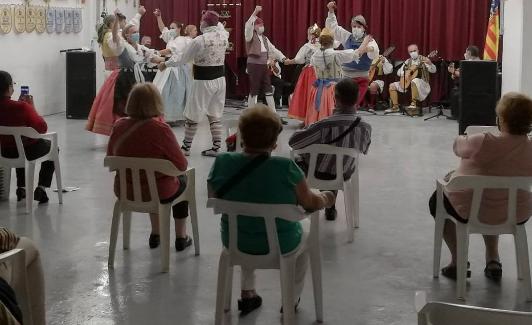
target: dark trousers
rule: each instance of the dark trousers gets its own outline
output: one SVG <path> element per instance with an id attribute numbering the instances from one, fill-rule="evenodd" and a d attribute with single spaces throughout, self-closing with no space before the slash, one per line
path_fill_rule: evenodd
<path id="1" fill-rule="evenodd" d="M 282 102 L 283 90 L 287 83 L 283 80 L 273 75 L 271 77 L 271 82 L 274 87 L 274 93 L 273 95 L 275 103 L 277 109 L 281 108 L 282 104 Z"/>
<path id="2" fill-rule="evenodd" d="M 182 201 L 172 206 L 172 214 L 174 219 L 184 219 L 188 217 L 189 208 L 188 205 L 188 201 Z M 172 202 L 182 194 L 186 190 L 187 184 L 187 180 L 186 176 L 182 175 L 178 177 L 180 185 L 176 193 L 169 198 L 160 200 L 161 204 L 166 204 Z"/>
<path id="3" fill-rule="evenodd" d="M 31 161 L 39 158 L 45 155 L 50 151 L 51 143 L 49 140 L 39 139 L 37 141 L 24 147 L 26 156 L 27 159 Z M 43 161 L 41 165 L 39 173 L 38 185 L 48 188 L 50 187 L 55 169 L 53 161 Z M 25 168 L 17 168 L 16 171 L 17 183 L 17 187 L 25 187 Z M 20 156 L 16 148 L 14 149 L 2 150 L 2 156 L 9 158 L 16 158 Z"/>

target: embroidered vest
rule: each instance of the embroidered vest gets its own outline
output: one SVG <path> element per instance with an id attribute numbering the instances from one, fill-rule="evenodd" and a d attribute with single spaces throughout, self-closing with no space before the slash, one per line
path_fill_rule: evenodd
<path id="1" fill-rule="evenodd" d="M 358 63 L 354 61 L 349 63 L 344 64 L 342 67 L 347 70 L 369 71 L 372 61 L 368 56 L 366 52 L 365 54 L 361 56 Z M 348 39 L 344 45 L 344 49 L 350 49 L 357 50 L 361 45 L 363 40 L 358 41 L 351 35 Z"/>
<path id="2" fill-rule="evenodd" d="M 204 43 L 203 50 L 196 54 L 194 61 L 194 64 L 198 66 L 224 66 L 225 60 L 226 50 L 228 46 L 228 42 L 227 38 L 219 31 L 215 31 L 209 32 L 195 38 Z"/>
<path id="3" fill-rule="evenodd" d="M 269 49 L 268 41 L 267 37 L 263 35 L 259 36 L 255 30 L 251 41 L 246 43 L 246 50 L 248 57 L 248 63 L 263 64 L 267 64 L 268 59 Z M 262 37 L 263 42 L 266 49 L 266 53 L 261 51 L 261 43 L 259 37 Z"/>

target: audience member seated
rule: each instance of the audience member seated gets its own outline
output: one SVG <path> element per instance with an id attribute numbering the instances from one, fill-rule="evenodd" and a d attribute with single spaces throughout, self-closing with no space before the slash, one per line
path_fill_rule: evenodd
<path id="1" fill-rule="evenodd" d="M 462 159 L 457 169 L 446 176 L 444 180 L 449 181 L 454 177 L 467 175 L 504 176 L 532 176 L 532 142 L 527 135 L 531 131 L 532 119 L 532 100 L 523 94 L 515 93 L 507 93 L 500 101 L 496 109 L 498 126 L 502 134 L 496 135 L 488 133 L 465 136 L 459 136 L 454 143 L 454 153 Z M 486 190 L 483 195 L 479 217 L 482 222 L 489 224 L 499 224 L 504 222 L 507 217 L 508 191 L 494 190 Z M 471 205 L 472 195 L 472 190 L 444 192 L 444 205 L 447 213 L 461 223 L 467 223 Z M 486 266 L 484 272 L 486 277 L 498 281 L 502 276 L 502 265 L 500 261 L 498 249 L 498 236 L 483 236 L 486 248 Z M 444 229 L 444 239 L 451 253 L 452 259 L 450 264 L 442 269 L 442 275 L 452 279 L 456 279 L 456 263 L 457 253 L 455 224 L 447 219 Z M 532 214 L 532 196 L 522 191 L 518 195 L 517 223 L 525 223 Z M 436 208 L 436 191 L 429 201 L 431 215 L 435 216 Z M 468 271 L 468 277 L 472 273 Z"/>
<path id="2" fill-rule="evenodd" d="M 316 210 L 334 204 L 334 196 L 331 192 L 313 193 L 307 184 L 303 172 L 291 159 L 271 156 L 271 152 L 276 148 L 277 138 L 282 129 L 281 121 L 277 114 L 264 105 L 258 105 L 243 112 L 239 122 L 239 131 L 242 137 L 244 153 L 224 153 L 217 156 L 208 178 L 209 197 L 215 197 L 233 201 L 248 202 L 267 204 L 297 204 L 308 210 Z M 240 216 L 238 220 L 238 248 L 243 252 L 255 255 L 267 254 L 269 248 L 264 220 L 248 216 Z M 237 305 L 243 316 L 261 306 L 263 300 L 256 294 L 254 270 L 242 268 L 241 297 Z M 300 223 L 276 219 L 281 253 L 288 254 L 298 246 L 302 238 L 303 230 Z M 296 262 L 295 296 L 299 297 L 303 287 L 309 257 L 303 253 Z M 223 245 L 228 248 L 228 221 L 226 216 L 222 216 L 221 225 L 221 234 Z"/>
<path id="3" fill-rule="evenodd" d="M 0 254 L 16 248 L 25 250 L 26 263 L 27 285 L 29 292 L 29 301 L 34 325 L 46 325 L 45 312 L 44 277 L 39 252 L 33 242 L 29 238 L 23 237 L 18 237 L 8 229 L 0 227 Z M 22 323 L 20 310 L 16 304 L 12 292 L 7 284 L 12 283 L 11 274 L 11 265 L 0 264 L 0 280 L 6 280 L 5 283 L 0 281 L 0 299 L 5 308 L 0 308 L 0 321 L 3 317 L 8 320 L 10 314 L 20 323 Z M 0 322 L 0 324 L 12 324 L 8 323 Z M 4 310 L 9 310 L 9 314 Z"/>
<path id="4" fill-rule="evenodd" d="M 289 140 L 290 147 L 297 150 L 307 147 L 314 144 L 328 144 L 340 147 L 356 149 L 363 154 L 367 154 L 371 141 L 371 126 L 367 123 L 361 120 L 361 117 L 357 116 L 356 105 L 358 98 L 358 87 L 357 83 L 350 79 L 343 79 L 336 84 L 335 93 L 336 108 L 335 108 L 332 116 L 312 124 L 306 129 L 296 131 Z M 319 179 L 326 180 L 332 180 L 336 179 L 336 160 L 334 156 L 324 155 L 318 157 L 315 176 Z M 344 180 L 349 179 L 356 169 L 354 158 L 344 158 Z M 309 163 L 310 155 L 306 154 L 296 158 L 297 163 L 307 174 Z M 335 220 L 337 214 L 335 206 L 325 209 L 326 220 Z"/>
<path id="5" fill-rule="evenodd" d="M 171 161 L 179 170 L 183 171 L 187 170 L 188 163 L 170 127 L 161 120 L 164 110 L 162 99 L 157 89 L 150 83 L 143 83 L 135 86 L 128 99 L 126 110 L 129 117 L 118 120 L 113 128 L 108 145 L 107 156 L 114 156 L 165 159 Z M 185 191 L 187 181 L 185 176 L 175 177 L 160 174 L 156 175 L 159 198 L 163 204 L 172 202 Z M 192 240 L 186 233 L 186 219 L 188 215 L 188 202 L 184 201 L 173 206 L 173 216 L 175 220 L 175 230 L 176 236 L 175 245 L 176 251 L 182 251 L 192 244 Z M 158 247 L 160 243 L 159 218 L 157 214 L 150 214 L 150 218 L 152 230 L 149 239 L 149 245 L 152 249 Z M 148 184 L 146 177 L 141 177 L 143 200 L 150 201 Z M 119 196 L 119 183 L 118 176 L 115 176 L 115 193 Z M 132 199 L 132 179 L 128 177 L 127 182 L 131 189 L 130 195 Z"/>
<path id="6" fill-rule="evenodd" d="M 12 77 L 8 72 L 0 71 L 0 126 L 19 127 L 30 127 L 42 134 L 47 133 L 47 125 L 43 118 L 37 113 L 34 107 L 33 98 L 31 95 L 21 95 L 18 101 L 11 100 L 14 91 Z M 38 181 L 38 186 L 34 191 L 34 199 L 41 204 L 48 202 L 49 200 L 45 189 L 51 186 L 54 170 L 54 165 L 53 161 L 46 161 L 41 164 Z M 23 143 L 27 160 L 35 160 L 45 155 L 50 151 L 51 143 L 49 140 L 24 138 Z M 0 136 L 1 156 L 8 158 L 18 158 L 20 153 L 18 152 L 13 137 L 9 136 Z M 26 197 L 25 184 L 25 168 L 16 168 L 17 188 L 16 193 L 18 202 L 22 200 Z"/>

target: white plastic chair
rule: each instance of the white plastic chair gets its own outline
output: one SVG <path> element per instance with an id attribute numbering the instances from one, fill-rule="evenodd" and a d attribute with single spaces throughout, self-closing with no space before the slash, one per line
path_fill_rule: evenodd
<path id="1" fill-rule="evenodd" d="M 236 134 L 236 148 L 235 152 L 242 152 L 243 150 L 242 145 L 242 141 L 238 128 L 239 120 L 235 119 L 232 119 L 225 121 L 226 134 L 227 136 L 228 137 L 234 134 Z"/>
<path id="2" fill-rule="evenodd" d="M 284 324 L 294 324 L 295 320 L 294 303 L 294 290 L 296 258 L 304 252 L 308 251 L 310 262 L 314 293 L 316 318 L 318 322 L 323 322 L 323 308 L 322 285 L 320 251 L 319 242 L 319 215 L 318 211 L 309 214 L 304 212 L 301 208 L 294 205 L 255 204 L 215 199 L 209 199 L 207 206 L 213 208 L 215 214 L 227 214 L 229 224 L 229 248 L 224 248 L 221 254 L 219 264 L 215 320 L 215 324 L 219 325 L 223 324 L 224 312 L 230 311 L 232 291 L 233 266 L 245 266 L 255 269 L 280 269 Z M 252 255 L 241 252 L 237 247 L 238 236 L 232 236 L 237 233 L 237 215 L 255 216 L 264 218 L 269 248 L 269 253 L 265 255 Z M 277 218 L 295 222 L 310 218 L 310 232 L 304 236 L 300 245 L 291 253 L 282 256 L 280 249 L 275 220 Z"/>
<path id="3" fill-rule="evenodd" d="M 500 135 L 500 132 L 497 126 L 468 126 L 465 131 L 465 134 L 470 135 L 481 133 L 490 133 L 496 135 Z"/>
<path id="4" fill-rule="evenodd" d="M 0 265 L 4 263 L 6 264 L 7 268 L 11 270 L 11 278 L 10 285 L 15 292 L 17 300 L 22 312 L 25 325 L 32 325 L 33 321 L 29 299 L 29 289 L 27 283 L 25 252 L 23 249 L 13 249 L 1 254 L 0 255 Z"/>
<path id="5" fill-rule="evenodd" d="M 416 310 L 418 314 L 418 325 L 502 325 L 517 325 L 532 324 L 532 313 L 493 309 L 440 302 L 432 302 L 426 303 L 424 292 L 416 292 Z"/>
<path id="6" fill-rule="evenodd" d="M 180 171 L 168 160 L 160 159 L 107 156 L 104 161 L 104 166 L 118 173 L 120 184 L 120 194 L 114 206 L 110 241 L 108 267 L 113 269 L 115 252 L 121 214 L 123 214 L 123 248 L 129 250 L 131 221 L 131 212 L 148 213 L 157 213 L 159 217 L 161 244 L 161 265 L 163 274 L 169 271 L 170 229 L 170 221 L 172 213 L 172 206 L 183 201 L 188 201 L 193 234 L 193 239 L 196 256 L 200 254 L 199 236 L 195 190 L 195 169 L 189 169 L 184 172 Z M 156 182 L 155 173 L 159 173 L 170 176 L 186 175 L 187 179 L 186 190 L 171 203 L 165 204 L 160 203 Z M 142 201 L 142 196 L 140 178 L 141 170 L 145 173 L 150 193 L 150 201 Z M 126 174 L 129 169 L 131 174 L 133 199 L 128 199 L 127 192 Z"/>
<path id="7" fill-rule="evenodd" d="M 314 144 L 302 149 L 294 150 L 290 150 L 292 160 L 297 155 L 309 154 L 310 158 L 307 176 L 307 181 L 310 187 L 319 190 L 342 190 L 344 194 L 345 212 L 346 216 L 348 241 L 353 243 L 354 237 L 354 229 L 359 227 L 359 153 L 356 149 L 339 147 L 331 145 L 321 144 Z M 317 166 L 317 160 L 320 155 L 328 155 L 335 156 L 336 162 L 336 180 L 323 180 L 315 178 L 315 173 Z M 350 179 L 344 181 L 344 166 L 343 162 L 345 157 L 355 158 L 355 170 Z"/>
<path id="8" fill-rule="evenodd" d="M 517 207 L 517 196 L 518 190 L 531 192 L 532 186 L 532 177 L 508 177 L 486 176 L 457 176 L 447 183 L 441 180 L 437 180 L 437 202 L 435 222 L 433 277 L 438 278 L 441 260 L 441 252 L 444 226 L 446 219 L 456 224 L 457 248 L 457 299 L 465 299 L 466 289 L 466 280 L 469 240 L 470 234 L 494 235 L 510 234 L 514 236 L 518 275 L 518 279 L 524 280 L 523 286 L 526 290 L 527 300 L 532 300 L 532 290 L 527 237 L 525 225 L 518 225 L 516 219 Z M 482 198 L 482 194 L 485 189 L 491 189 L 506 190 L 508 194 L 508 218 L 502 225 L 491 225 L 483 223 L 479 220 L 479 215 Z M 468 222 L 465 224 L 457 221 L 452 217 L 448 215 L 444 207 L 444 189 L 451 191 L 465 190 L 470 189 L 474 191 Z"/>
<path id="9" fill-rule="evenodd" d="M 57 135 L 55 132 L 41 134 L 31 127 L 10 127 L 0 126 L 0 135 L 12 136 L 14 138 L 19 155 L 18 158 L 7 158 L 0 155 L 0 165 L 10 168 L 25 168 L 26 208 L 26 213 L 30 213 L 32 210 L 34 186 L 34 176 L 36 164 L 45 161 L 50 160 L 54 162 L 56 180 L 58 191 L 57 191 L 59 203 L 62 204 L 63 198 L 60 163 L 59 162 L 59 157 Z M 51 145 L 49 153 L 37 159 L 30 161 L 26 159 L 22 138 L 23 137 L 34 139 L 45 139 L 51 141 Z M 7 174 L 7 180 L 10 180 L 11 175 L 10 170 Z"/>

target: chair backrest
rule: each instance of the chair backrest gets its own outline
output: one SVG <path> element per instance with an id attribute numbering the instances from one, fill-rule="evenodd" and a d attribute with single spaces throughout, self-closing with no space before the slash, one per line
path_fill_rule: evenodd
<path id="1" fill-rule="evenodd" d="M 243 150 L 241 137 L 238 130 L 239 120 L 235 119 L 232 119 L 225 121 L 226 133 L 227 137 L 231 136 L 232 134 L 236 134 L 236 152 L 242 152 Z"/>
<path id="2" fill-rule="evenodd" d="M 178 170 L 170 161 L 162 159 L 127 157 L 111 156 L 107 156 L 104 161 L 104 166 L 109 168 L 111 172 L 116 171 L 119 179 L 120 189 L 119 200 L 123 210 L 150 213 L 158 213 L 159 203 L 159 197 L 158 193 L 155 172 L 170 176 L 178 176 L 185 173 Z M 142 195 L 141 170 L 145 174 L 150 194 L 150 201 L 143 201 Z M 131 191 L 133 196 L 131 200 L 128 197 L 128 191 L 127 180 L 128 170 L 131 175 L 132 187 Z"/>
<path id="3" fill-rule="evenodd" d="M 468 126 L 465 131 L 465 134 L 470 135 L 472 135 L 482 133 L 490 133 L 495 135 L 499 135 L 501 133 L 500 132 L 497 126 Z"/>
<path id="4" fill-rule="evenodd" d="M 29 294 L 27 282 L 25 253 L 23 249 L 13 249 L 1 254 L 0 255 L 0 265 L 4 263 L 11 267 L 11 279 L 10 284 L 15 292 L 17 299 L 17 301 L 23 314 L 24 324 L 33 324 L 32 316 L 29 301 Z"/>
<path id="5" fill-rule="evenodd" d="M 469 189 L 473 190 L 473 195 L 469 217 L 469 225 L 473 233 L 476 230 L 482 230 L 482 234 L 490 234 L 491 230 L 493 234 L 506 233 L 513 233 L 517 222 L 516 218 L 517 210 L 517 198 L 518 190 L 522 190 L 528 192 L 532 192 L 532 177 L 512 177 L 490 176 L 456 176 L 444 187 L 450 191 L 456 191 Z M 507 192 L 508 198 L 508 217 L 505 223 L 493 226 L 483 223 L 479 220 L 479 216 L 483 193 L 487 189 L 495 189 Z"/>
<path id="6" fill-rule="evenodd" d="M 294 222 L 303 220 L 309 217 L 301 207 L 295 205 L 285 204 L 261 204 L 231 201 L 211 198 L 207 203 L 207 207 L 213 208 L 215 214 L 223 214 L 227 215 L 229 227 L 229 244 L 228 250 L 230 254 L 232 265 L 242 265 L 241 262 L 250 262 L 258 268 L 265 269 L 279 267 L 279 259 L 281 254 L 275 219 L 278 218 Z M 269 250 L 268 254 L 262 255 L 252 255 L 241 252 L 238 248 L 238 215 L 258 217 L 264 219 L 267 235 Z M 317 231 L 317 229 L 311 228 L 311 232 Z"/>
<path id="7" fill-rule="evenodd" d="M 359 155 L 359 150 L 352 148 L 347 148 L 324 144 L 314 144 L 304 148 L 291 151 L 292 160 L 297 155 L 309 154 L 310 156 L 307 178 L 310 187 L 322 190 L 335 190 L 343 188 L 344 178 L 344 158 L 347 157 L 355 159 L 355 173 L 358 173 Z M 326 180 L 316 179 L 315 174 L 319 155 L 328 155 L 335 156 L 336 166 L 336 180 Z"/>
<path id="8" fill-rule="evenodd" d="M 12 127 L 0 126 L 0 136 L 12 136 L 15 142 L 18 154 L 18 158 L 7 158 L 0 155 L 0 164 L 3 165 L 13 167 L 24 167 L 26 160 L 22 137 L 25 137 L 35 139 L 43 138 L 43 135 L 38 133 L 36 130 L 30 127 Z M 0 153 L 1 151 L 1 141 L 0 143 Z"/>

